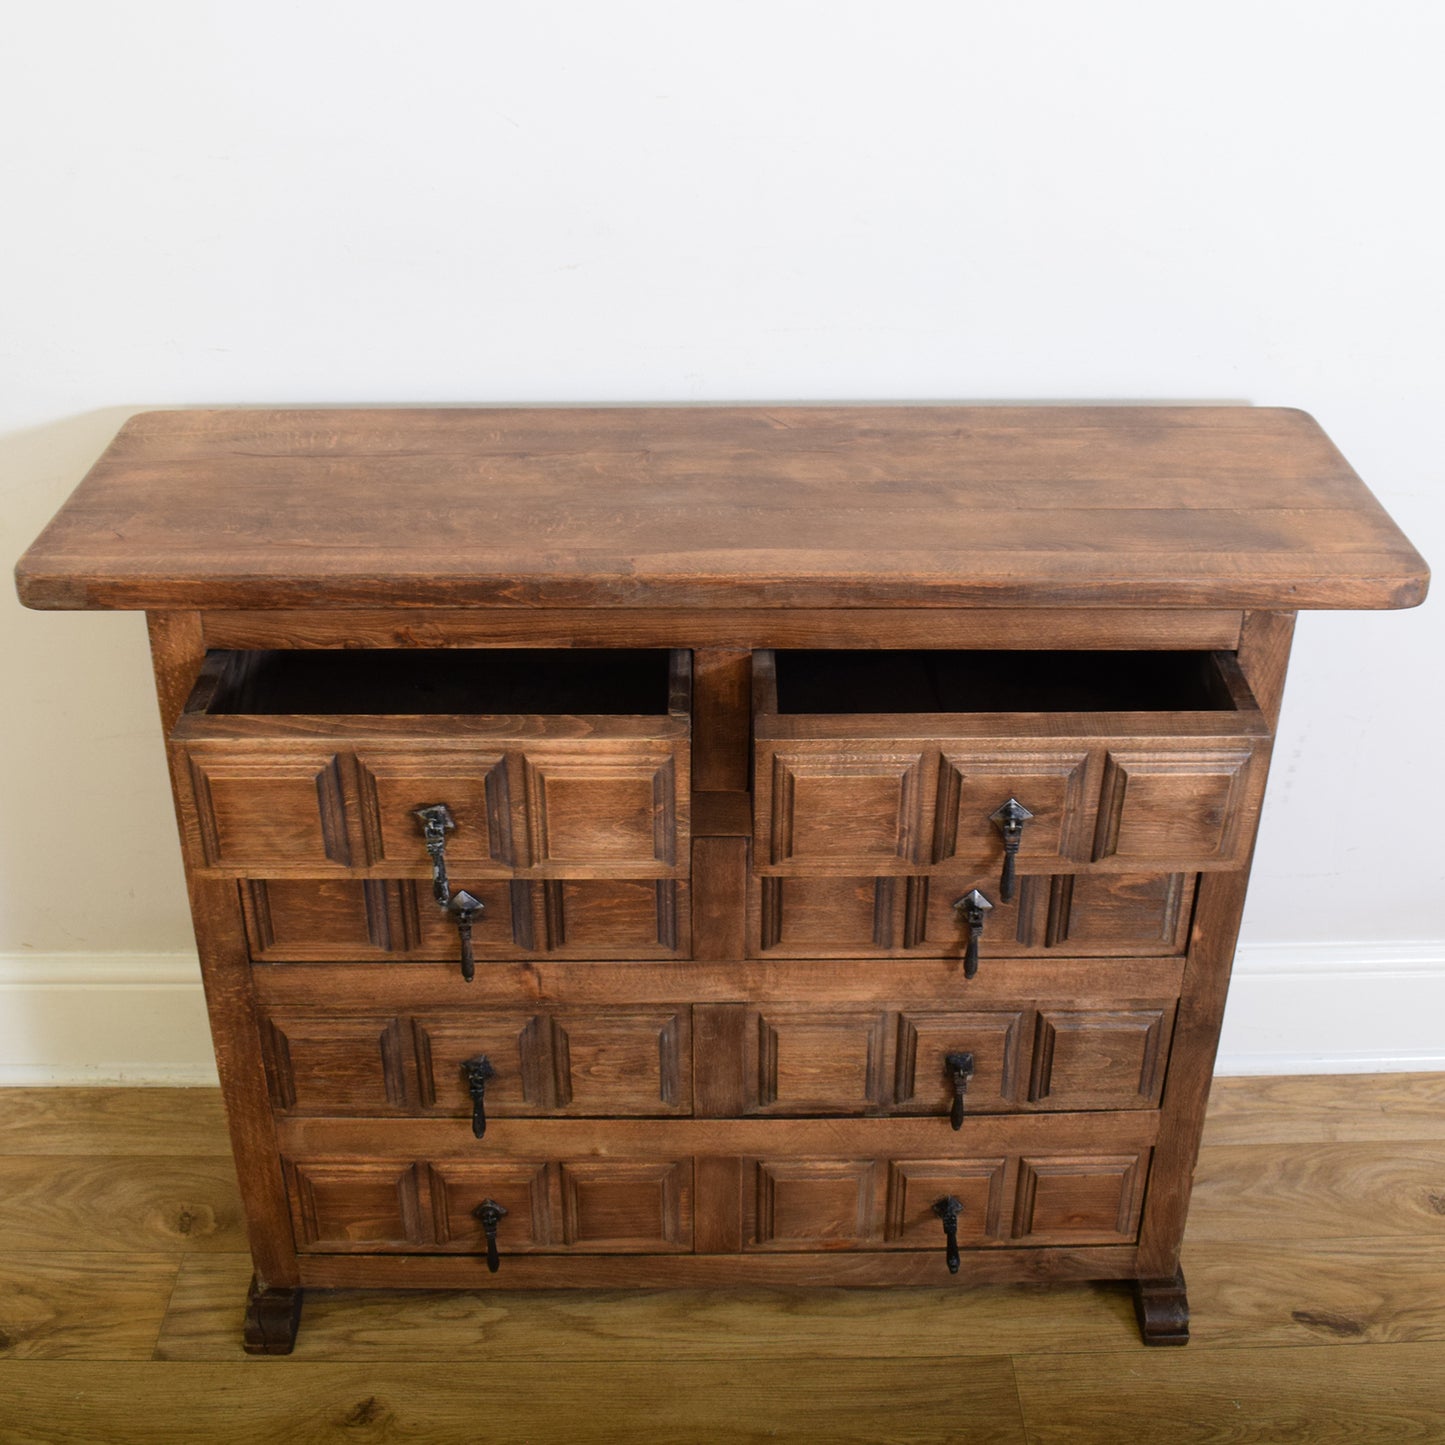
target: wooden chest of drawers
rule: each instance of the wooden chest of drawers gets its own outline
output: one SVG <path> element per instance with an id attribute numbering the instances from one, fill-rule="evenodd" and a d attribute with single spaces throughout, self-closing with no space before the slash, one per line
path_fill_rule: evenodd
<path id="1" fill-rule="evenodd" d="M 151 413 L 130 423 L 18 569 L 27 604 L 146 610 L 211 1019 L 257 1267 L 244 1330 L 252 1351 L 290 1350 L 305 1288 L 929 1283 L 1097 1278 L 1133 1280 L 1147 1342 L 1188 1338 L 1179 1245 L 1296 609 L 1409 606 L 1424 597 L 1425 566 L 1308 417 L 1243 409 L 806 408 L 762 410 Z"/>

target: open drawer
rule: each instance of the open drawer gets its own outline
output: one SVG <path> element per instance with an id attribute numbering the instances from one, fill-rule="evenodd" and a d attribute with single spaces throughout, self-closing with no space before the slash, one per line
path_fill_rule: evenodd
<path id="1" fill-rule="evenodd" d="M 429 877 L 442 860 L 455 884 L 482 877 L 682 877 L 688 870 L 690 652 L 623 650 L 360 650 L 212 652 L 170 741 L 179 800 L 193 866 L 229 875 Z M 436 808 L 430 832 L 417 810 Z"/>
<path id="2" fill-rule="evenodd" d="M 1005 902 L 1014 894 L 1013 873 L 1073 873 L 1083 870 L 1165 873 L 1232 868 L 1248 857 L 1265 781 L 1271 733 L 1232 654 L 1204 652 L 761 652 L 754 655 L 755 867 L 760 874 L 905 874 L 976 871 L 997 879 Z"/>

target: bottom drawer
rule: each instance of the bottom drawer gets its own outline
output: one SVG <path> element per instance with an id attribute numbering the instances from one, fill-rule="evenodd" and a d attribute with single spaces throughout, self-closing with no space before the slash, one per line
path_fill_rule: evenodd
<path id="1" fill-rule="evenodd" d="M 318 1158 L 287 1161 L 286 1169 L 298 1248 L 328 1252 L 421 1251 L 484 1252 L 486 1245 L 482 1209 L 488 1202 L 504 1211 L 497 1225 L 498 1247 L 507 1252 L 558 1250 L 609 1253 L 689 1251 L 692 1247 L 692 1159 L 409 1161 Z"/>
<path id="2" fill-rule="evenodd" d="M 483 1205 L 501 1206 L 495 1236 L 500 1253 L 650 1254 L 908 1250 L 941 1247 L 948 1201 L 954 1201 L 958 1245 L 966 1249 L 1128 1244 L 1135 1239 L 1157 1122 L 1153 1113 L 979 1117 L 957 1132 L 933 1119 L 801 1120 L 540 1121 L 500 1119 L 477 1141 L 452 1121 L 291 1121 L 282 1127 L 284 1165 L 299 1250 L 326 1253 L 483 1253 Z"/>

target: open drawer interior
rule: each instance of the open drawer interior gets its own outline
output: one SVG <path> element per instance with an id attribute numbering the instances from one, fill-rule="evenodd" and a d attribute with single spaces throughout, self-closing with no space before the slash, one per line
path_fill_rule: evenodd
<path id="1" fill-rule="evenodd" d="M 375 649 L 309 650 L 211 652 L 191 709 L 213 715 L 541 715 L 662 716 L 678 711 L 686 654 L 636 649 Z"/>
<path id="2" fill-rule="evenodd" d="M 1180 651 L 906 651 L 781 651 L 771 654 L 771 695 L 761 710 L 785 715 L 1043 713 L 1078 712 L 1227 712 L 1252 703 L 1236 665 L 1226 654 Z"/>

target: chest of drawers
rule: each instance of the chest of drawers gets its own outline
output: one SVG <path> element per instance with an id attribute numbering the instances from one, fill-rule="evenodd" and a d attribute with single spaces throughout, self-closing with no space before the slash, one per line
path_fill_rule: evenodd
<path id="1" fill-rule="evenodd" d="M 1425 595 L 1424 564 L 1307 416 L 1243 408 L 937 408 L 161 412 L 133 419 L 18 568 L 29 605 L 146 610 L 202 966 L 256 1269 L 244 1330 L 248 1350 L 289 1351 L 305 1289 L 1133 1280 L 1146 1342 L 1188 1339 L 1179 1246 L 1296 610 L 1413 605 Z"/>

